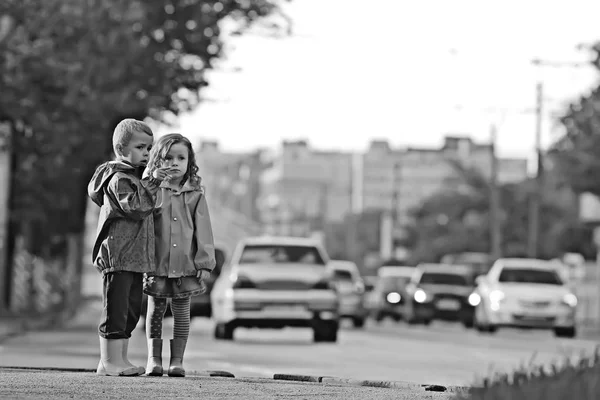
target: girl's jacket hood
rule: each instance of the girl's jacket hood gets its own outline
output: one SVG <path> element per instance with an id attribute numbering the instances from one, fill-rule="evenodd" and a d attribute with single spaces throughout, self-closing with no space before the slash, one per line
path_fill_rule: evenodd
<path id="1" fill-rule="evenodd" d="M 124 172 L 138 174 L 139 169 L 128 163 L 121 161 L 109 161 L 98 166 L 88 186 L 88 194 L 94 203 L 101 207 L 104 202 L 104 189 L 114 174 L 118 172 Z"/>

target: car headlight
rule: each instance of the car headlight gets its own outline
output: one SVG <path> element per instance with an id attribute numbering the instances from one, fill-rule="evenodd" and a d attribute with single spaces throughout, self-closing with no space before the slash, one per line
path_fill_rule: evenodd
<path id="1" fill-rule="evenodd" d="M 427 299 L 427 294 L 421 289 L 417 289 L 414 294 L 413 296 L 415 301 L 418 303 L 424 303 Z"/>
<path id="2" fill-rule="evenodd" d="M 567 305 L 574 308 L 575 307 L 576 307 L 578 303 L 578 299 L 577 298 L 574 294 L 570 293 L 567 293 L 562 299 L 563 304 Z"/>
<path id="3" fill-rule="evenodd" d="M 468 301 L 471 306 L 476 306 L 480 304 L 481 300 L 481 298 L 479 294 L 477 293 L 471 293 L 468 298 Z"/>
<path id="4" fill-rule="evenodd" d="M 505 298 L 505 294 L 502 291 L 498 290 L 494 290 L 490 292 L 489 297 L 491 302 L 494 303 L 499 303 Z"/>
<path id="5" fill-rule="evenodd" d="M 388 294 L 386 298 L 388 302 L 394 304 L 399 303 L 401 299 L 401 295 L 398 293 L 396 292 L 392 292 Z"/>

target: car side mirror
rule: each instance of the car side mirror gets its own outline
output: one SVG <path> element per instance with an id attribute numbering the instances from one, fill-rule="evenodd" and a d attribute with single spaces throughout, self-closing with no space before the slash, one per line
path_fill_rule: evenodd
<path id="1" fill-rule="evenodd" d="M 475 283 L 478 285 L 484 283 L 486 279 L 486 276 L 484 275 L 480 275 L 475 278 Z"/>

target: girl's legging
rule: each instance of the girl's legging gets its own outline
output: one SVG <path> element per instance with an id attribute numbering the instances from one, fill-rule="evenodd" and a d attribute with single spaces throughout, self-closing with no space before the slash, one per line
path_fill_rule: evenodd
<path id="1" fill-rule="evenodd" d="M 168 298 L 156 298 L 148 295 L 148 306 L 146 322 L 146 329 L 147 337 L 151 339 L 158 339 L 162 338 L 162 328 L 164 315 L 166 311 Z M 171 299 L 171 310 L 174 318 L 173 333 L 173 338 L 187 339 L 189 335 L 190 321 L 190 304 L 191 298 L 186 298 Z"/>

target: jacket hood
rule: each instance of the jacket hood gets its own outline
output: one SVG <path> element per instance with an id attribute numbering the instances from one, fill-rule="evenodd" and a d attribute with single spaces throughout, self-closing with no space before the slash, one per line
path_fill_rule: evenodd
<path id="1" fill-rule="evenodd" d="M 102 164 L 97 168 L 88 186 L 88 194 L 92 201 L 99 206 L 102 206 L 104 201 L 104 188 L 115 173 L 122 172 L 134 173 L 139 169 L 128 163 L 121 161 L 110 161 Z"/>

